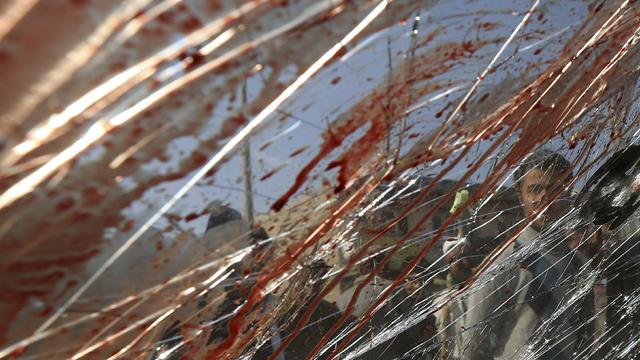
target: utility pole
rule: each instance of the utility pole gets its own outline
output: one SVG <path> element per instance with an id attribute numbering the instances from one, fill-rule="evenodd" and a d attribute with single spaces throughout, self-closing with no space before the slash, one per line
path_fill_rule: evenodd
<path id="1" fill-rule="evenodd" d="M 254 225 L 253 190 L 252 185 L 252 169 L 250 147 L 250 137 L 248 136 L 243 143 L 244 181 L 244 198 L 245 216 L 252 229 Z M 247 101 L 247 82 L 245 78 L 241 91 L 241 107 L 244 111 Z"/>

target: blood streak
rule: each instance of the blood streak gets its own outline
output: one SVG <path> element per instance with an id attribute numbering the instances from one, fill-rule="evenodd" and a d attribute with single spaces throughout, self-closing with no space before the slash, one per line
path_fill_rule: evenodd
<path id="1" fill-rule="evenodd" d="M 287 164 L 283 164 L 268 172 L 259 179 L 260 181 L 264 181 L 268 179 L 274 175 L 279 171 L 285 167 L 287 166 Z"/>
<path id="2" fill-rule="evenodd" d="M 291 158 L 295 157 L 300 154 L 304 152 L 304 151 L 309 148 L 307 146 L 300 148 L 292 152 L 289 156 Z"/>
<path id="3" fill-rule="evenodd" d="M 325 133 L 325 141 L 317 155 L 308 162 L 308 163 L 297 175 L 294 183 L 286 193 L 273 203 L 272 210 L 279 211 L 285 206 L 289 199 L 305 182 L 310 173 L 321 160 L 339 146 L 346 138 L 350 134 L 358 128 L 359 124 L 355 121 L 347 121 L 344 125 L 338 126 L 335 130 Z"/>

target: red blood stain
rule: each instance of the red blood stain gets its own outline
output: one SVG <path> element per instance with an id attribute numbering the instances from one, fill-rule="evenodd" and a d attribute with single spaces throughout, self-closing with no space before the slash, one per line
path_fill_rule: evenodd
<path id="1" fill-rule="evenodd" d="M 25 271 L 36 272 L 44 272 L 56 266 L 67 268 L 84 263 L 98 254 L 100 250 L 91 250 L 87 252 L 71 255 L 59 258 L 55 258 L 43 260 L 34 260 L 18 261 L 13 263 L 7 267 L 7 270 L 13 272 Z M 29 280 L 34 282 L 45 283 L 55 282 L 62 278 L 64 274 L 57 272 L 52 274 L 43 276 L 42 274 L 39 274 L 40 277 Z"/>
<path id="2" fill-rule="evenodd" d="M 125 232 L 129 232 L 133 227 L 135 223 L 132 219 L 128 219 L 130 220 L 125 221 L 124 225 L 122 226 L 121 231 L 127 233 Z"/>
<path id="3" fill-rule="evenodd" d="M 60 251 L 61 256 L 48 259 L 40 259 L 24 258 L 24 260 L 11 265 L 7 264 L 6 270 L 12 274 L 20 274 L 20 278 L 27 276 L 36 279 L 42 278 L 40 274 L 53 267 L 58 268 L 73 269 L 84 264 L 99 252 L 95 245 L 99 242 L 102 229 L 111 226 L 117 226 L 120 221 L 120 216 L 107 212 L 112 209 L 122 209 L 131 201 L 140 197 L 145 190 L 163 182 L 181 179 L 194 168 L 193 160 L 189 159 L 180 163 L 180 170 L 169 174 L 155 177 L 150 179 L 142 186 L 128 193 L 118 192 L 107 198 L 103 195 L 102 186 L 83 190 L 83 206 L 86 206 L 84 201 L 93 202 L 102 199 L 101 203 L 106 199 L 108 203 L 101 204 L 96 210 L 106 209 L 107 213 L 101 213 L 99 222 L 94 222 L 80 230 L 75 230 L 79 235 L 69 240 L 74 240 L 71 246 L 62 245 L 66 251 Z M 33 296 L 44 297 L 49 295 L 55 284 L 42 284 L 38 289 L 24 290 L 9 285 L 15 300 L 9 301 L 17 314 L 25 304 L 27 297 Z M 225 121 L 222 133 L 209 142 L 201 145 L 205 148 L 213 150 L 217 148 L 217 143 L 230 133 L 234 132 L 236 128 L 246 120 L 240 116 Z M 92 212 L 84 212 L 67 215 L 66 221 L 61 224 L 68 224 L 77 216 L 76 220 L 91 216 Z M 131 231 L 135 221 L 129 219 L 121 222 L 120 228 L 124 231 Z M 62 225 L 50 226 L 38 226 L 44 235 L 56 231 Z M 107 189 L 113 182 L 113 175 L 106 175 L 105 180 Z M 6 324 L 12 324 L 12 319 L 5 316 L 2 320 Z M 0 326 L 0 336 L 5 333 L 7 328 Z M 53 192 L 49 192 L 52 198 L 60 195 Z M 60 235 L 54 239 L 67 240 Z M 13 275 L 7 279 L 14 279 Z"/>
<path id="4" fill-rule="evenodd" d="M 60 212 L 68 210 L 75 206 L 76 202 L 75 201 L 72 197 L 66 197 L 66 198 L 62 200 L 58 203 L 56 205 L 56 210 Z"/>
<path id="5" fill-rule="evenodd" d="M 168 25 L 173 24 L 174 20 L 174 15 L 173 13 L 169 11 L 166 11 L 160 14 L 156 17 L 157 21 L 163 24 Z"/>
<path id="6" fill-rule="evenodd" d="M 144 9 L 140 9 L 142 10 L 138 10 L 132 17 L 131 20 L 133 21 L 135 20 L 144 21 L 146 17 L 146 14 Z"/>
<path id="7" fill-rule="evenodd" d="M 223 124 L 220 132 L 218 136 L 220 138 L 227 138 L 234 135 L 239 127 L 243 125 L 247 122 L 247 118 L 244 115 L 240 114 L 227 119 Z"/>
<path id="8" fill-rule="evenodd" d="M 30 347 L 26 346 L 19 346 L 17 349 L 10 353 L 9 358 L 16 359 L 20 358 L 28 349 Z"/>
<path id="9" fill-rule="evenodd" d="M 183 32 L 188 33 L 194 32 L 202 27 L 202 23 L 197 18 L 193 17 L 192 17 L 188 19 L 182 22 L 181 21 L 180 27 Z"/>
<path id="10" fill-rule="evenodd" d="M 268 148 L 268 147 L 272 145 L 272 142 L 268 141 L 269 142 L 266 142 L 260 146 L 259 151 L 263 151 Z"/>
<path id="11" fill-rule="evenodd" d="M 332 59 L 328 61 L 326 66 L 342 58 L 347 53 L 347 49 L 345 47 L 341 47 L 332 58 Z"/>
<path id="12" fill-rule="evenodd" d="M 310 173 L 322 159 L 342 144 L 345 139 L 356 130 L 370 121 L 371 125 L 365 134 L 353 144 L 349 150 L 339 159 L 332 162 L 328 168 L 341 167 L 338 179 L 339 185 L 334 189 L 339 192 L 346 187 L 360 163 L 366 158 L 365 154 L 371 154 L 379 140 L 387 134 L 387 124 L 381 115 L 383 111 L 377 106 L 383 106 L 381 99 L 385 94 L 376 93 L 370 98 L 361 103 L 356 110 L 352 111 L 353 116 L 342 124 L 336 125 L 323 134 L 325 140 L 318 154 L 308 162 L 306 166 L 300 171 L 293 184 L 286 193 L 279 198 L 272 206 L 273 210 L 278 211 L 282 209 L 288 200 L 303 184 L 307 179 Z M 396 108 L 387 109 L 389 114 L 397 110 Z"/>
<path id="13" fill-rule="evenodd" d="M 80 7 L 84 7 L 90 5 L 91 1 L 92 0 L 69 0 L 69 1 L 73 6 Z"/>
<path id="14" fill-rule="evenodd" d="M 276 169 L 267 173 L 258 180 L 263 181 L 264 181 L 271 177 L 272 176 L 277 172 L 277 169 Z"/>
<path id="15" fill-rule="evenodd" d="M 93 216 L 93 214 L 89 212 L 83 211 L 78 211 L 73 214 L 70 220 L 70 222 L 75 223 L 85 223 L 85 222 L 90 220 Z"/>
<path id="16" fill-rule="evenodd" d="M 292 158 L 300 154 L 305 151 L 308 147 L 306 146 L 292 152 L 289 156 L 291 158 Z"/>
<path id="17" fill-rule="evenodd" d="M 195 220 L 204 215 L 209 214 L 206 212 L 202 212 L 204 213 L 191 213 L 187 215 L 184 219 L 187 223 L 188 222 Z"/>
<path id="18" fill-rule="evenodd" d="M 51 306 L 46 306 L 39 314 L 38 312 L 38 316 L 43 317 L 48 317 L 53 311 L 53 307 Z"/>
<path id="19" fill-rule="evenodd" d="M 594 14 L 598 13 L 601 10 L 605 3 L 605 1 L 601 1 L 599 4 L 594 7 L 594 4 L 592 3 L 588 5 L 589 10 Z"/>
<path id="20" fill-rule="evenodd" d="M 83 191 L 83 200 L 82 205 L 87 206 L 95 206 L 99 204 L 106 196 L 107 192 L 100 188 L 96 186 L 87 186 Z"/>
<path id="21" fill-rule="evenodd" d="M 194 163 L 198 166 L 200 166 L 207 162 L 208 158 L 206 155 L 198 151 L 194 151 L 191 155 L 191 158 Z"/>
<path id="22" fill-rule="evenodd" d="M 477 49 L 476 44 L 475 44 L 471 41 L 464 41 L 466 42 L 462 42 L 462 50 L 465 52 L 470 53 L 474 53 Z"/>
<path id="23" fill-rule="evenodd" d="M 438 119 L 441 117 L 442 117 L 443 113 L 452 105 L 452 103 L 448 103 L 446 106 L 439 111 L 434 114 L 435 118 Z"/>
<path id="24" fill-rule="evenodd" d="M 488 31 L 494 28 L 495 26 L 495 24 L 490 22 L 485 22 L 481 24 L 482 29 L 486 31 Z"/>
<path id="25" fill-rule="evenodd" d="M 287 165 L 285 164 L 282 165 L 268 172 L 258 180 L 263 181 L 264 181 L 268 179 L 278 172 L 279 171 Z"/>
<path id="26" fill-rule="evenodd" d="M 185 62 L 186 65 L 185 68 L 186 71 L 190 71 L 201 65 L 205 62 L 205 56 L 198 52 L 193 54 L 186 59 Z"/>
<path id="27" fill-rule="evenodd" d="M 335 77 L 335 78 L 331 80 L 331 84 L 334 85 L 338 83 L 339 81 L 340 83 L 341 78 L 342 77 L 339 76 Z"/>
<path id="28" fill-rule="evenodd" d="M 217 172 L 217 168 L 213 168 L 209 170 L 205 173 L 205 177 L 209 177 L 213 176 Z"/>
<path id="29" fill-rule="evenodd" d="M 0 63 L 7 63 L 11 60 L 11 56 L 9 52 L 3 49 L 0 49 Z"/>
<path id="30" fill-rule="evenodd" d="M 131 137 L 135 138 L 139 138 L 141 136 L 145 133 L 145 128 L 139 125 L 134 127 L 133 127 L 131 131 Z"/>
<path id="31" fill-rule="evenodd" d="M 217 12 L 223 9 L 223 7 L 220 1 L 213 0 L 208 2 L 208 8 L 213 12 Z"/>

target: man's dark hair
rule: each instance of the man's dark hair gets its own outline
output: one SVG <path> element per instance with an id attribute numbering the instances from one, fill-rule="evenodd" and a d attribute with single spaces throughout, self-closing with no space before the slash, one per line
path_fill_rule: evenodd
<path id="1" fill-rule="evenodd" d="M 242 220 L 242 215 L 236 210 L 227 206 L 223 206 L 219 209 L 215 209 L 211 214 L 208 220 L 207 226 L 205 232 L 209 231 L 213 228 L 224 224 L 231 221 L 238 220 Z"/>
<path id="2" fill-rule="evenodd" d="M 570 172 L 571 166 L 570 162 L 563 156 L 553 151 L 546 149 L 540 149 L 531 154 L 516 170 L 514 174 L 516 190 L 520 190 L 522 180 L 529 171 L 536 168 L 544 172 L 561 173 Z"/>

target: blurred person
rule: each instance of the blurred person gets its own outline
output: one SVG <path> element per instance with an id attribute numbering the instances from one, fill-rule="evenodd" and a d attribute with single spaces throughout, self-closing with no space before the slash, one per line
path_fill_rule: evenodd
<path id="1" fill-rule="evenodd" d="M 575 306 L 560 310 L 569 297 L 567 279 L 576 274 L 580 265 L 575 256 L 571 256 L 566 236 L 557 222 L 569 208 L 565 196 L 567 180 L 571 178 L 571 164 L 562 156 L 546 149 L 534 152 L 515 172 L 516 182 L 515 186 L 525 219 L 529 224 L 516 239 L 496 260 L 493 267 L 479 281 L 490 280 L 469 293 L 467 304 L 468 308 L 464 317 L 465 330 L 462 335 L 465 348 L 460 357 L 466 360 L 511 359 L 527 351 L 536 358 L 570 359 L 580 340 L 577 325 L 580 321 Z M 559 194 L 559 200 L 549 205 L 550 199 Z M 548 204 L 547 212 L 539 213 Z M 548 339 L 540 339 L 540 332 Z"/>
<path id="2" fill-rule="evenodd" d="M 599 267 L 603 268 L 601 282 L 599 287 L 604 299 L 600 301 L 600 308 L 607 308 L 603 313 L 606 333 L 602 338 L 598 339 L 598 343 L 601 347 L 601 353 L 606 353 L 610 356 L 621 358 L 627 356 L 624 355 L 625 349 L 630 349 L 629 344 L 640 335 L 640 314 L 637 310 L 638 298 L 640 293 L 640 237 L 638 229 L 640 229 L 640 213 L 636 211 L 627 221 L 614 231 L 610 231 L 605 240 L 602 251 L 603 260 Z"/>
<path id="3" fill-rule="evenodd" d="M 470 209 L 465 209 L 459 216 L 455 235 L 445 241 L 443 245 L 443 250 L 445 261 L 448 265 L 448 270 L 445 279 L 440 282 L 447 288 L 436 295 L 436 304 L 446 301 L 442 307 L 435 312 L 436 324 L 439 344 L 439 359 L 460 358 L 460 352 L 463 347 L 461 334 L 464 329 L 463 315 L 466 311 L 466 303 L 463 297 L 450 300 L 448 298 L 457 285 L 465 281 L 472 273 L 474 257 L 470 256 L 472 246 L 467 236 L 469 228 L 465 223 L 470 217 Z M 469 189 L 463 189 L 456 192 L 454 202 L 448 213 L 454 214 L 469 201 L 470 195 Z"/>
<path id="4" fill-rule="evenodd" d="M 256 282 L 256 274 L 262 271 L 268 262 L 278 250 L 273 243 L 265 241 L 269 239 L 269 235 L 262 227 L 253 229 L 237 210 L 217 203 L 212 206 L 204 237 L 212 246 L 207 248 L 220 256 L 227 255 L 250 246 L 254 246 L 253 250 L 239 262 L 231 265 L 232 274 L 229 281 L 222 283 L 221 289 L 215 288 L 197 298 L 196 309 L 189 307 L 185 315 L 192 316 L 195 312 L 200 325 L 209 328 L 205 341 L 198 345 L 185 344 L 181 329 L 185 325 L 178 319 L 166 330 L 161 339 L 157 342 L 153 359 L 178 359 L 190 357 L 189 347 L 201 346 L 211 349 L 229 336 L 228 322 L 238 307 L 244 303 Z M 325 281 L 321 279 L 331 268 L 321 259 L 317 259 L 308 264 L 302 266 L 302 270 L 288 284 L 293 285 L 294 289 L 277 294 L 269 293 L 253 308 L 248 327 L 255 329 L 261 316 L 271 319 L 266 331 L 257 333 L 246 348 L 256 350 L 250 358 L 256 360 L 267 360 L 286 338 L 294 337 L 283 353 L 277 355 L 276 360 L 304 360 L 324 334 L 342 314 L 336 305 L 323 299 L 307 323 L 297 335 L 293 330 L 313 298 L 321 289 Z M 277 309 L 281 304 L 285 304 L 281 311 Z"/>
<path id="5" fill-rule="evenodd" d="M 286 360 L 303 360 L 308 358 L 316 345 L 326 333 L 341 317 L 342 313 L 336 304 L 325 299 L 322 299 L 303 328 L 297 334 L 293 331 L 314 299 L 322 289 L 327 281 L 325 277 L 331 268 L 323 259 L 317 259 L 307 265 L 303 265 L 302 271 L 298 276 L 300 282 L 297 284 L 305 284 L 302 289 L 291 291 L 292 300 L 290 309 L 284 317 L 285 323 L 282 327 L 281 335 L 283 340 L 293 337 L 292 341 L 286 348 L 284 352 Z M 326 359 L 335 348 L 336 344 L 326 343 L 319 353 L 315 353 L 316 359 Z M 338 330 L 337 335 L 356 319 L 352 317 Z"/>
<path id="6" fill-rule="evenodd" d="M 447 302 L 435 313 L 440 347 L 439 359 L 459 359 L 464 349 L 462 334 L 465 328 L 464 315 L 468 308 L 466 297 L 462 296 L 452 300 L 447 299 L 454 292 L 472 275 L 476 268 L 488 254 L 507 238 L 506 234 L 522 216 L 520 210 L 520 204 L 515 191 L 511 188 L 502 188 L 495 192 L 489 200 L 467 205 L 472 193 L 477 192 L 478 184 L 470 184 L 456 193 L 454 202 L 449 212 L 453 214 L 464 205 L 468 207 L 457 216 L 455 235 L 447 239 L 442 246 L 448 270 L 445 279 L 439 281 L 447 288 L 436 295 L 436 303 Z"/>
<path id="7" fill-rule="evenodd" d="M 640 287 L 640 249 L 636 246 L 639 240 L 638 231 L 640 224 L 638 209 L 640 205 L 640 146 L 636 144 L 626 144 L 615 152 L 593 173 L 576 199 L 575 204 L 581 219 L 588 224 L 589 232 L 595 234 L 577 244 L 580 236 L 576 236 L 576 243 L 581 251 L 599 259 L 600 279 L 594 288 L 595 310 L 598 318 L 594 327 L 594 336 L 598 341 L 599 356 L 604 354 L 615 357 L 624 357 L 624 351 L 630 339 L 638 335 L 640 331 L 640 317 L 637 311 L 631 311 Z"/>
<path id="8" fill-rule="evenodd" d="M 358 337 L 361 341 L 355 352 L 358 359 L 435 359 L 437 353 L 435 319 L 434 315 L 428 313 L 434 294 L 441 288 L 432 281 L 434 271 L 427 260 L 421 259 L 414 270 L 393 292 L 373 315 Z M 399 264 L 402 269 L 386 266 L 380 276 L 390 281 L 400 276 L 402 270 L 415 258 L 407 257 Z"/>
<path id="9" fill-rule="evenodd" d="M 402 358 L 423 359 L 436 359 L 438 350 L 437 339 L 436 317 L 433 313 L 426 316 L 422 315 L 423 319 L 397 336 L 396 341 L 396 349 L 395 354 L 402 355 L 411 350 L 411 354 Z M 425 310 L 431 306 L 434 295 L 443 288 L 429 279 L 432 277 L 433 271 L 426 270 L 429 264 L 421 262 L 414 272 L 406 280 L 403 289 L 404 295 L 391 302 L 397 304 L 397 311 L 405 316 Z"/>
<path id="10" fill-rule="evenodd" d="M 640 145 L 629 145 L 616 152 L 601 166 L 597 169 L 587 182 L 576 200 L 576 205 L 582 218 L 595 225 L 607 225 L 608 229 L 613 230 L 625 223 L 636 211 L 640 206 Z"/>
<path id="11" fill-rule="evenodd" d="M 184 358 L 189 352 L 188 345 L 184 345 L 183 328 L 190 328 L 188 322 L 197 323 L 203 326 L 208 323 L 218 322 L 213 325 L 205 344 L 209 347 L 228 336 L 227 323 L 229 317 L 248 295 L 254 282 L 250 275 L 262 268 L 267 258 L 266 253 L 269 249 L 264 245 L 257 245 L 243 260 L 230 266 L 232 281 L 224 282 L 220 288 L 216 287 L 206 292 L 192 301 L 183 305 L 176 313 L 175 319 L 158 340 L 153 350 L 152 359 L 177 359 Z M 193 247 L 190 252 L 181 254 L 192 261 L 200 257 L 210 256 L 214 254 L 217 259 L 258 243 L 262 240 L 266 240 L 269 236 L 263 228 L 253 229 L 238 211 L 215 200 L 208 208 L 210 213 L 206 228 L 198 247 Z M 271 300 L 267 298 L 261 305 Z M 213 302 L 214 306 L 209 305 Z"/>
<path id="12" fill-rule="evenodd" d="M 574 242 L 585 256 L 598 259 L 597 265 L 600 270 L 599 279 L 594 288 L 595 309 L 597 316 L 594 326 L 594 337 L 597 341 L 599 353 L 611 356 L 623 357 L 629 341 L 640 334 L 640 317 L 636 311 L 631 311 L 640 287 L 640 249 L 636 246 L 639 240 L 640 216 L 638 209 L 640 205 L 640 144 L 625 144 L 622 148 L 612 154 L 591 176 L 577 197 L 575 204 L 581 219 L 586 222 L 592 236 L 582 240 L 577 235 Z"/>

